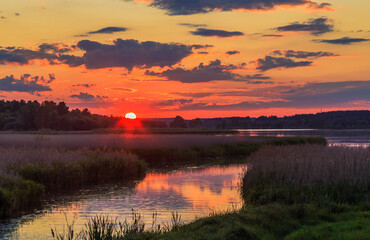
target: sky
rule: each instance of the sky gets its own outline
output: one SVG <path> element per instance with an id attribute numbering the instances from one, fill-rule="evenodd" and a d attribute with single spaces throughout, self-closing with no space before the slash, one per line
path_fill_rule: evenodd
<path id="1" fill-rule="evenodd" d="M 70 108 L 89 108 L 92 113 L 111 115 L 123 115 L 128 112 L 134 112 L 140 118 L 165 118 L 180 115 L 188 119 L 192 118 L 275 115 L 279 116 L 337 110 L 357 110 L 370 109 L 370 0 L 329 0 L 325 1 L 313 0 L 82 0 L 0 0 L 0 99 L 11 100 L 65 101 Z"/>

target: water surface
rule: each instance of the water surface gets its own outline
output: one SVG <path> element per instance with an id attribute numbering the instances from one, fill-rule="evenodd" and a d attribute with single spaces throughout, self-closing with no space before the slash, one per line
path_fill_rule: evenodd
<path id="1" fill-rule="evenodd" d="M 103 186 L 99 189 L 81 192 L 75 195 L 56 198 L 49 202 L 45 208 L 38 213 L 25 215 L 19 218 L 0 222 L 0 233 L 8 237 L 12 234 L 14 239 L 51 239 L 50 228 L 62 229 L 66 222 L 65 217 L 71 221 L 75 216 L 76 220 L 75 226 L 78 230 L 86 223 L 87 219 L 98 214 L 107 214 L 122 221 L 131 218 L 133 208 L 142 215 L 147 227 L 151 228 L 153 213 L 157 213 L 157 223 L 162 224 L 168 222 L 172 212 L 177 211 L 184 221 L 191 221 L 197 217 L 206 216 L 212 211 L 218 211 L 230 209 L 242 205 L 239 190 L 240 177 L 247 165 L 241 165 L 217 166 L 189 168 L 165 173 L 156 172 L 148 173 L 144 180 L 131 185 L 123 185 Z"/>

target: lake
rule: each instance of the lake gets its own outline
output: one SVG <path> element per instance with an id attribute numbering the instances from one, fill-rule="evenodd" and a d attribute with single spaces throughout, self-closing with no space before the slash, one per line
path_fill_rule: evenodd
<path id="1" fill-rule="evenodd" d="M 191 221 L 198 217 L 206 216 L 213 211 L 220 211 L 230 209 L 241 205 L 242 201 L 239 192 L 239 184 L 241 175 L 246 169 L 246 164 L 224 166 L 207 166 L 187 168 L 168 172 L 157 171 L 148 173 L 142 181 L 126 184 L 105 185 L 82 191 L 74 194 L 55 197 L 46 201 L 43 209 L 19 217 L 0 221 L 0 236 L 7 240 L 12 234 L 14 239 L 51 239 L 50 228 L 62 229 L 66 222 L 65 217 L 71 222 L 76 217 L 76 229 L 80 228 L 86 223 L 87 219 L 98 214 L 107 214 L 122 221 L 131 218 L 132 210 L 137 211 L 142 215 L 146 226 L 150 228 L 153 221 L 153 213 L 157 215 L 157 223 L 162 224 L 169 221 L 172 212 L 177 211 L 184 221 Z M 171 135 L 167 134 L 145 135 L 114 135 L 100 134 L 77 135 L 73 134 L 55 135 L 9 134 L 0 134 L 0 145 L 15 146 L 85 146 L 136 147 L 141 146 L 176 146 L 217 143 L 259 141 L 265 137 L 300 136 L 326 136 L 330 145 L 365 146 L 370 146 L 370 130 L 347 130 L 343 131 L 321 130 L 265 130 L 240 130 L 240 134 L 220 135 Z"/>

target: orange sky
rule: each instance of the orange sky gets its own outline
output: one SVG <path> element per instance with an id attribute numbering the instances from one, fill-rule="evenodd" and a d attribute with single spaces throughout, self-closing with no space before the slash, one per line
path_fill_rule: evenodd
<path id="1" fill-rule="evenodd" d="M 366 0 L 349 1 L 343 0 L 330 1 L 302 0 L 267 0 L 194 1 L 192 5 L 180 0 L 127 1 L 69 0 L 64 1 L 42 0 L 21 0 L 3 2 L 0 14 L 0 30 L 2 34 L 0 41 L 0 99 L 11 100 L 15 99 L 64 101 L 72 108 L 88 108 L 94 113 L 120 115 L 133 111 L 140 117 L 171 117 L 180 115 L 186 118 L 207 117 L 278 115 L 278 116 L 334 110 L 370 109 L 370 2 Z"/>

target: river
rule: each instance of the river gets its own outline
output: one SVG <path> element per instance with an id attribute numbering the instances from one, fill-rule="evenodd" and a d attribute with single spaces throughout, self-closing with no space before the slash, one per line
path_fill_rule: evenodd
<path id="1" fill-rule="evenodd" d="M 121 221 L 130 220 L 133 211 L 140 213 L 147 227 L 150 228 L 155 214 L 157 223 L 163 224 L 169 221 L 172 212 L 178 211 L 183 221 L 188 222 L 200 217 L 205 216 L 214 211 L 221 211 L 240 206 L 242 202 L 239 191 L 241 174 L 247 169 L 245 164 L 238 165 L 193 167 L 167 172 L 156 171 L 148 173 L 142 181 L 126 184 L 119 184 L 100 186 L 93 189 L 84 190 L 71 195 L 58 196 L 48 200 L 44 205 L 43 209 L 35 210 L 31 213 L 15 218 L 0 221 L 0 236 L 4 239 L 51 239 L 50 228 L 56 228 L 60 230 L 66 225 L 66 217 L 70 223 L 74 218 L 76 230 L 81 229 L 88 219 L 99 214 L 106 214 Z M 194 143 L 207 141 L 211 143 L 219 140 L 223 142 L 240 141 L 245 141 L 252 137 L 275 136 L 311 136 L 321 135 L 326 137 L 330 145 L 365 146 L 370 146 L 370 130 L 352 131 L 298 130 L 241 130 L 240 134 L 223 136 L 181 135 L 161 135 L 129 136 L 120 135 L 96 136 L 101 144 L 120 146 L 125 143 L 129 143 L 135 145 L 141 142 L 147 145 L 151 143 L 162 143 L 183 144 L 187 141 Z M 44 140 L 40 139 L 41 144 L 55 144 L 64 147 L 74 136 L 47 135 Z M 23 145 L 28 145 L 36 135 L 20 138 L 16 135 L 10 135 L 13 142 L 21 141 Z M 7 143 L 1 134 L 0 145 Z M 87 141 L 88 146 L 94 141 Z M 92 139 L 90 135 L 85 139 Z M 191 137 L 197 138 L 192 141 Z M 74 140 L 74 142 L 83 142 Z"/>

